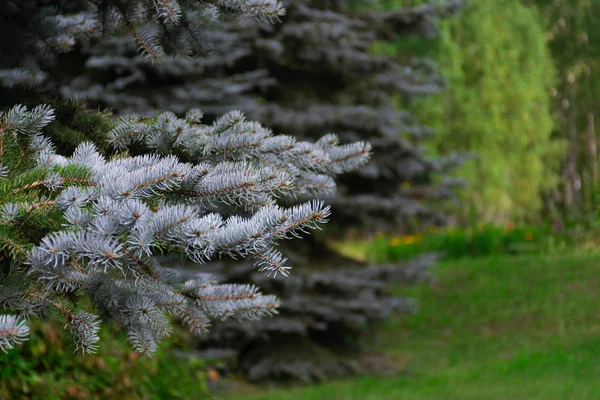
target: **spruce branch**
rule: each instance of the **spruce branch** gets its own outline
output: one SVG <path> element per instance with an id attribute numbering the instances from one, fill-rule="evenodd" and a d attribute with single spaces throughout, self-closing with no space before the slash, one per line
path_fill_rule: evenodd
<path id="1" fill-rule="evenodd" d="M 29 329 L 26 325 L 24 320 L 20 320 L 16 317 L 11 315 L 0 315 L 0 349 L 5 352 L 10 349 L 14 348 L 16 346 L 21 344 L 28 339 Z"/>
<path id="2" fill-rule="evenodd" d="M 10 31 L 24 28 L 10 26 L 13 22 L 28 18 L 35 20 L 39 24 L 30 30 L 22 39 L 31 51 L 26 55 L 19 55 L 0 64 L 0 82 L 6 86 L 23 85 L 39 85 L 48 77 L 43 69 L 55 61 L 56 55 L 70 51 L 78 41 L 84 41 L 93 36 L 105 35 L 118 29 L 121 25 L 127 29 L 140 52 L 153 62 L 161 62 L 171 55 L 186 57 L 207 54 L 210 46 L 205 37 L 207 25 L 216 23 L 220 14 L 230 14 L 254 18 L 271 23 L 277 22 L 285 13 L 285 7 L 277 0 L 200 0 L 196 1 L 174 0 L 83 0 L 74 4 L 67 0 L 60 0 L 52 6 L 46 5 L 31 6 L 26 3 L 21 5 L 16 2 L 9 7 L 6 19 Z M 62 9 L 69 9 L 73 12 L 68 15 L 60 13 Z"/>
<path id="3" fill-rule="evenodd" d="M 11 281 L 15 291 L 30 295 L 17 297 L 5 295 L 4 306 L 31 315 L 56 311 L 67 318 L 67 328 L 75 338 L 75 350 L 87 353 L 97 350 L 101 322 L 95 313 L 66 306 L 61 299 L 67 294 L 85 293 L 102 314 L 124 326 L 133 347 L 147 355 L 153 354 L 162 339 L 171 333 L 170 317 L 179 318 L 195 335 L 204 332 L 212 319 L 256 319 L 277 313 L 278 298 L 260 293 L 253 285 L 219 284 L 213 276 L 199 274 L 191 279 L 174 270 L 156 266 L 153 257 L 161 253 L 180 253 L 198 264 L 225 255 L 235 258 L 252 258 L 258 270 L 274 275 L 288 276 L 291 268 L 285 265 L 287 258 L 274 248 L 279 240 L 295 237 L 326 222 L 331 210 L 322 200 L 314 200 L 287 207 L 277 205 L 278 197 L 334 189 L 333 176 L 348 167 L 347 159 L 359 164 L 368 158 L 368 146 L 339 146 L 334 136 L 321 143 L 297 142 L 288 136 L 278 136 L 237 111 L 226 114 L 210 125 L 201 124 L 201 112 L 193 109 L 182 120 L 169 111 L 152 118 L 129 117 L 116 122 L 108 136 L 118 154 L 106 159 L 91 142 L 80 143 L 69 157 L 56 154 L 56 147 L 40 133 L 53 114 L 46 106 L 29 110 L 18 105 L 3 117 L 5 138 L 11 139 L 11 155 L 22 154 L 30 161 L 13 160 L 15 176 L 4 176 L 0 182 L 0 218 L 9 228 L 0 228 L 0 252 L 8 254 L 27 277 L 21 281 Z M 35 218 L 46 222 L 33 233 L 25 229 L 28 214 L 34 210 Z M 128 150 L 145 145 L 151 152 L 131 156 Z"/>

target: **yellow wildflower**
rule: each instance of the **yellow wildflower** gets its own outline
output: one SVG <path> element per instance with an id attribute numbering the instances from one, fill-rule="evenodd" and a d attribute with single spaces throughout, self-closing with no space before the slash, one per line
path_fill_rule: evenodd
<path id="1" fill-rule="evenodd" d="M 505 232 L 509 232 L 515 229 L 516 228 L 516 224 L 515 223 L 511 221 L 512 222 L 508 222 L 508 223 L 505 227 Z"/>
<path id="2" fill-rule="evenodd" d="M 411 244 L 415 242 L 415 236 L 411 235 L 410 235 L 403 237 L 404 244 Z"/>
<path id="3" fill-rule="evenodd" d="M 398 246 L 401 242 L 400 238 L 396 236 L 392 238 L 389 243 L 390 243 L 391 246 L 394 247 Z"/>
<path id="4" fill-rule="evenodd" d="M 525 240 L 527 241 L 531 241 L 533 238 L 533 233 L 531 232 L 527 232 L 525 236 Z"/>

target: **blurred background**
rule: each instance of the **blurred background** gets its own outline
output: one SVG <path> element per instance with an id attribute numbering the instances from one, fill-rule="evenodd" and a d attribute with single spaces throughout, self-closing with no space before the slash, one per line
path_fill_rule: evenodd
<path id="1" fill-rule="evenodd" d="M 151 115 L 168 109 L 180 115 L 191 108 L 201 108 L 208 122 L 235 108 L 275 131 L 311 140 L 333 131 L 345 142 L 365 140 L 375 149 L 371 162 L 359 171 L 342 177 L 337 197 L 329 199 L 334 212 L 324 231 L 295 242 L 285 250 L 295 271 L 290 277 L 266 278 L 249 264 L 224 260 L 201 267 L 228 282 L 250 282 L 283 299 L 280 316 L 251 323 L 221 322 L 200 339 L 178 330 L 153 358 L 142 358 L 130 349 L 124 336 L 104 328 L 99 354 L 83 357 L 74 353 L 61 325 L 35 322 L 29 342 L 0 356 L 0 399 L 334 399 L 338 400 L 415 399 L 600 399 L 600 313 L 597 308 L 600 283 L 600 186 L 596 119 L 600 106 L 600 0 L 300 0 L 283 2 L 289 11 L 279 24 L 269 25 L 249 20 L 227 20 L 206 32 L 214 50 L 205 59 L 168 59 L 156 65 L 138 53 L 129 35 L 84 40 L 49 69 L 47 93 L 56 98 L 85 100 L 87 107 L 109 109 L 116 117 L 132 113 Z M 15 91 L 3 90 L 0 102 L 15 98 Z"/>

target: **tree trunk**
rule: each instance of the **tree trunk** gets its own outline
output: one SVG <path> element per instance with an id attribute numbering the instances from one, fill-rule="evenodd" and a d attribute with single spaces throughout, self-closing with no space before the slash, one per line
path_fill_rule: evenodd
<path id="1" fill-rule="evenodd" d="M 597 148 L 595 133 L 595 120 L 593 112 L 588 112 L 587 117 L 587 131 L 589 163 L 589 169 L 591 174 L 591 178 L 593 183 L 594 188 L 596 184 L 598 179 Z"/>
<path id="2" fill-rule="evenodd" d="M 581 181 L 577 167 L 577 131 L 575 101 L 563 100 L 563 109 L 568 136 L 569 150 L 564 172 L 566 194 L 569 193 L 565 200 L 569 200 L 566 204 L 571 215 L 578 215 L 579 213 L 581 199 L 580 198 Z M 569 91 L 573 95 L 575 91 L 575 83 L 573 83 Z M 572 98 L 575 96 L 569 96 Z"/>

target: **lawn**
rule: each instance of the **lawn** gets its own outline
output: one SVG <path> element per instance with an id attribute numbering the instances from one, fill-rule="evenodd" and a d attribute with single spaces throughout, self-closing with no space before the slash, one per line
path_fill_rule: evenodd
<path id="1" fill-rule="evenodd" d="M 369 376 L 309 386 L 279 387 L 241 387 L 234 399 L 273 400 L 299 399 L 314 400 L 517 400 L 600 399 L 600 253 L 579 253 L 566 255 L 506 256 L 443 262 L 435 270 L 436 282 L 402 290 L 419 301 L 420 314 L 390 320 L 381 331 L 374 335 L 375 349 L 385 353 L 406 373 L 390 377 Z"/>

